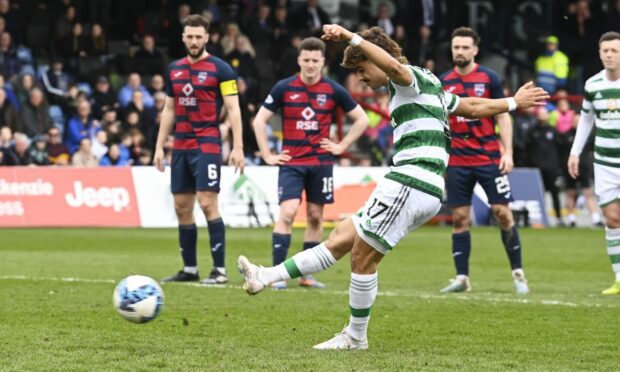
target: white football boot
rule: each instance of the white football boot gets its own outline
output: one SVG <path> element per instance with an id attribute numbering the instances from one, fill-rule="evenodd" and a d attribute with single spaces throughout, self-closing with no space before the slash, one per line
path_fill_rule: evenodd
<path id="1" fill-rule="evenodd" d="M 527 281 L 524 275 L 524 274 L 517 272 L 513 272 L 513 278 L 515 290 L 516 294 L 522 295 L 527 294 L 530 292 Z"/>
<path id="2" fill-rule="evenodd" d="M 367 340 L 360 341 L 354 338 L 347 333 L 347 329 L 346 325 L 342 332 L 337 334 L 331 339 L 319 344 L 313 346 L 313 349 L 322 350 L 364 350 L 368 349 L 368 344 Z"/>
<path id="3" fill-rule="evenodd" d="M 242 274 L 244 281 L 243 288 L 248 294 L 253 295 L 257 294 L 263 290 L 264 290 L 267 285 L 260 280 L 259 275 L 260 267 L 256 265 L 251 263 L 245 256 L 239 256 L 237 264 L 238 271 Z"/>

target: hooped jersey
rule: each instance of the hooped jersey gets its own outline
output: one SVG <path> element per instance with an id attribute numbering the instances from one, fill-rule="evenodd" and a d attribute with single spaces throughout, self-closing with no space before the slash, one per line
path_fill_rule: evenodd
<path id="1" fill-rule="evenodd" d="M 493 118 L 469 119 L 458 116 L 450 116 L 450 127 L 452 140 L 449 164 L 451 166 L 469 166 L 474 167 L 494 164 L 498 165 L 501 157 L 499 141 L 497 135 Z M 504 97 L 500 79 L 494 71 L 481 65 L 477 65 L 470 73 L 465 75 L 459 75 L 454 68 L 441 75 L 440 79 L 445 91 L 463 97 L 500 98 Z"/>
<path id="2" fill-rule="evenodd" d="M 413 79 L 412 84 L 408 86 L 401 86 L 388 79 L 388 89 L 391 97 L 389 107 L 393 132 L 393 138 L 395 153 L 393 159 L 394 165 L 385 177 L 402 184 L 419 190 L 443 200 L 445 183 L 444 176 L 448 162 L 450 146 L 450 139 L 448 119 L 450 113 L 456 110 L 460 102 L 460 98 L 443 90 L 440 80 L 428 70 L 415 66 L 406 66 L 410 69 Z"/>
<path id="3" fill-rule="evenodd" d="M 202 153 L 221 154 L 221 140 L 218 120 L 223 101 L 223 96 L 237 94 L 236 76 L 232 69 L 226 62 L 212 55 L 208 56 L 192 64 L 186 57 L 173 62 L 169 65 L 165 78 L 166 82 L 166 92 L 169 97 L 174 98 L 175 106 L 176 122 L 174 130 L 175 139 L 173 150 L 195 150 L 199 149 Z"/>
<path id="4" fill-rule="evenodd" d="M 332 115 L 338 106 L 346 112 L 353 110 L 357 104 L 343 86 L 329 78 L 322 77 L 319 82 L 313 85 L 307 85 L 296 75 L 280 81 L 273 87 L 270 93 L 263 103 L 263 107 L 273 112 L 281 108 L 283 133 L 283 150 L 288 150 L 292 159 L 284 166 L 313 165 L 330 165 L 334 163 L 334 156 L 319 146 L 322 138 L 329 138 L 330 128 L 333 121 Z"/>
<path id="5" fill-rule="evenodd" d="M 610 81 L 607 77 L 606 70 L 602 71 L 591 77 L 586 82 L 581 114 L 587 120 L 594 121 L 595 129 L 594 163 L 612 167 L 620 168 L 620 80 Z"/>

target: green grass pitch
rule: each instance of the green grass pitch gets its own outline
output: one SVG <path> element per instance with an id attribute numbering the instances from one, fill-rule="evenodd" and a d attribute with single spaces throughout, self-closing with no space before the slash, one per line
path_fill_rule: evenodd
<path id="1" fill-rule="evenodd" d="M 471 267 L 472 293 L 442 296 L 438 292 L 453 275 L 450 229 L 426 227 L 409 235 L 382 263 L 379 270 L 379 295 L 372 312 L 369 334 L 370 350 L 363 352 L 320 352 L 310 348 L 337 333 L 348 319 L 348 256 L 328 271 L 317 276 L 329 286 L 324 291 L 299 289 L 293 285 L 286 291 L 267 291 L 251 298 L 240 289 L 241 279 L 235 269 L 235 258 L 242 253 L 261 264 L 271 263 L 271 232 L 266 229 L 228 229 L 227 261 L 231 284 L 223 289 L 179 284 L 164 285 L 165 305 L 160 317 L 148 324 L 136 325 L 123 320 L 112 307 L 112 292 L 117 281 L 130 274 L 141 274 L 159 279 L 181 268 L 175 229 L 0 229 L 0 371 L 65 370 L 267 370 L 529 370 L 617 370 L 618 330 L 617 322 L 620 312 L 620 297 L 605 298 L 598 294 L 614 280 L 605 250 L 604 230 L 521 230 L 525 270 L 533 293 L 519 298 L 513 292 L 510 271 L 497 228 L 474 229 Z M 210 268 L 206 229 L 200 229 L 199 260 L 203 276 Z M 295 231 L 291 253 L 301 248 L 302 231 Z"/>

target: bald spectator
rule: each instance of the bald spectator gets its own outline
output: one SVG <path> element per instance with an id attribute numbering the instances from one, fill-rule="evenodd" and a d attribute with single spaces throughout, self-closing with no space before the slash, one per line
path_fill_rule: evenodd
<path id="1" fill-rule="evenodd" d="M 25 134 L 29 137 L 33 137 L 36 135 L 46 134 L 48 130 L 54 126 L 53 121 L 49 114 L 49 109 L 44 99 L 43 91 L 40 88 L 36 87 L 30 90 L 28 100 L 22 108 L 20 114 L 22 122 L 22 128 Z"/>
<path id="2" fill-rule="evenodd" d="M 99 124 L 91 118 L 91 108 L 90 104 L 87 100 L 83 99 L 78 101 L 76 115 L 69 120 L 66 130 L 66 137 L 65 144 L 72 155 L 78 149 L 83 138 L 93 139 L 100 128 Z M 90 148 L 91 143 L 89 143 Z"/>
<path id="3" fill-rule="evenodd" d="M 143 98 L 144 106 L 151 108 L 154 106 L 154 102 L 153 98 L 146 88 L 142 84 L 140 75 L 134 72 L 129 75 L 127 80 L 127 84 L 120 89 L 118 96 L 118 100 L 122 108 L 127 107 L 131 101 L 134 91 L 139 90 L 143 93 Z"/>
<path id="4" fill-rule="evenodd" d="M 78 167 L 97 167 L 99 163 L 99 159 L 91 152 L 91 140 L 88 138 L 84 138 L 80 141 L 79 150 L 73 154 L 71 165 Z"/>
<path id="5" fill-rule="evenodd" d="M 155 40 L 153 36 L 148 34 L 143 36 L 140 49 L 133 55 L 133 70 L 143 75 L 149 75 L 162 74 L 165 70 L 163 54 L 155 48 Z"/>

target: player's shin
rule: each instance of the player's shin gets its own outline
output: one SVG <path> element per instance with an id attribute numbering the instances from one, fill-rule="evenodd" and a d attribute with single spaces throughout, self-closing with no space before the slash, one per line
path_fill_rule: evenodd
<path id="1" fill-rule="evenodd" d="M 196 252 L 197 238 L 197 228 L 195 224 L 178 225 L 179 237 L 179 244 L 184 265 L 184 271 L 192 274 L 196 274 L 198 269 L 197 264 L 197 256 Z"/>
<path id="2" fill-rule="evenodd" d="M 364 341 L 367 337 L 367 332 L 370 315 L 370 311 L 376 297 L 378 288 L 378 275 L 376 272 L 372 274 L 359 274 L 351 273 L 351 278 L 349 292 L 349 302 L 351 315 L 347 329 L 347 333 L 353 338 L 359 341 Z"/>
<path id="3" fill-rule="evenodd" d="M 260 273 L 261 281 L 266 284 L 270 284 L 274 282 L 287 280 L 299 277 L 305 275 L 313 274 L 325 270 L 334 264 L 336 260 L 324 243 L 322 243 L 313 248 L 302 251 L 278 265 L 268 268 L 261 269 Z"/>
<path id="4" fill-rule="evenodd" d="M 208 229 L 210 237 L 211 253 L 213 261 L 213 265 L 221 274 L 225 274 L 225 226 L 221 217 L 214 220 L 208 221 Z"/>
<path id="5" fill-rule="evenodd" d="M 616 281 L 620 281 L 620 228 L 606 228 L 606 236 L 608 256 L 609 256 L 616 279 Z"/>
<path id="6" fill-rule="evenodd" d="M 287 256 L 289 247 L 291 242 L 291 234 L 283 234 L 274 232 L 272 235 L 272 249 L 273 265 L 275 266 L 285 261 Z"/>
<path id="7" fill-rule="evenodd" d="M 503 244 L 511 265 L 512 270 L 521 269 L 522 267 L 522 262 L 521 243 L 518 230 L 516 224 L 508 230 L 500 229 L 501 233 L 501 237 Z"/>
<path id="8" fill-rule="evenodd" d="M 452 243 L 453 259 L 455 264 L 456 270 L 458 275 L 468 276 L 468 263 L 471 250 L 471 235 L 469 231 L 465 231 L 460 233 L 453 233 L 452 238 Z"/>

